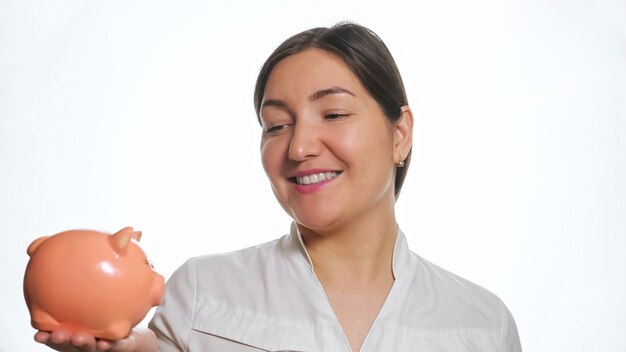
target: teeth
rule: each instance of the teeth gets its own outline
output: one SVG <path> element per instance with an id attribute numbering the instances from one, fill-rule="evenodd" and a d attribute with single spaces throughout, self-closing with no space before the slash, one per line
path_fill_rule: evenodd
<path id="1" fill-rule="evenodd" d="M 318 183 L 325 180 L 331 179 L 337 177 L 338 173 L 333 171 L 334 172 L 330 172 L 308 175 L 309 176 L 296 177 L 297 184 L 306 185 Z"/>

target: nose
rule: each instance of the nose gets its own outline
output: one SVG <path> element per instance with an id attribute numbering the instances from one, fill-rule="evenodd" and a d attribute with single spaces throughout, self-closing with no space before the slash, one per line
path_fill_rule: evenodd
<path id="1" fill-rule="evenodd" d="M 300 120 L 294 124 L 288 152 L 288 159 L 295 161 L 303 161 L 320 155 L 322 148 L 322 143 L 318 129 L 309 122 L 305 120 Z"/>

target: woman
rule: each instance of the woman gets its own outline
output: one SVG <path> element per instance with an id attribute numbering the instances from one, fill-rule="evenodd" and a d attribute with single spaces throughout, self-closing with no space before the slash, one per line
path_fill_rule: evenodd
<path id="1" fill-rule="evenodd" d="M 98 348 L 117 351 L 161 351 L 521 351 L 515 323 L 503 303 L 491 293 L 430 263 L 409 251 L 404 236 L 396 224 L 394 209 L 410 161 L 413 120 L 399 72 L 386 46 L 374 33 L 363 27 L 347 23 L 328 28 L 317 28 L 297 34 L 281 44 L 265 63 L 258 77 L 254 98 L 257 115 L 262 127 L 261 155 L 264 168 L 278 202 L 294 220 L 290 234 L 269 243 L 231 253 L 193 258 L 176 271 L 168 283 L 164 300 L 147 330 L 135 329 L 129 338 L 118 342 L 98 341 Z M 96 339 L 82 334 L 38 332 L 36 340 L 59 349 L 96 350 Z"/>

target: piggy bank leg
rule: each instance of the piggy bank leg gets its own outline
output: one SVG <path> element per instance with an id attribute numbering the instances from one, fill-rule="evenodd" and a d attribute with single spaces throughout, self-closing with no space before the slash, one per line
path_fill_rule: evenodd
<path id="1" fill-rule="evenodd" d="M 120 321 L 113 323 L 108 326 L 102 330 L 102 334 L 98 334 L 100 338 L 115 340 L 121 339 L 127 337 L 130 333 L 132 329 L 131 323 L 128 321 Z"/>
<path id="2" fill-rule="evenodd" d="M 36 329 L 44 331 L 53 331 L 59 328 L 60 324 L 51 316 L 49 314 L 38 307 L 34 307 L 31 311 L 31 325 Z"/>

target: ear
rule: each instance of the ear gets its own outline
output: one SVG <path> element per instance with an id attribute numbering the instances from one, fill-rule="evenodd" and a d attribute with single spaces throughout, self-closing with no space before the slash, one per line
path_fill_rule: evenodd
<path id="1" fill-rule="evenodd" d="M 393 124 L 394 140 L 394 148 L 393 153 L 394 161 L 396 164 L 405 159 L 411 149 L 412 145 L 413 127 L 414 121 L 412 112 L 408 105 L 406 105 L 401 107 L 401 117 Z"/>
<path id="2" fill-rule="evenodd" d="M 27 254 L 30 256 L 32 256 L 39 247 L 45 240 L 49 238 L 49 236 L 45 236 L 37 239 L 32 242 L 27 249 Z"/>
<path id="3" fill-rule="evenodd" d="M 122 229 L 110 237 L 110 241 L 113 248 L 117 253 L 121 255 L 126 253 L 126 249 L 130 242 L 136 233 L 132 227 L 127 227 Z"/>
<path id="4" fill-rule="evenodd" d="M 140 231 L 135 231 L 131 234 L 131 238 L 137 241 L 138 242 L 140 242 L 142 234 L 142 232 Z"/>

